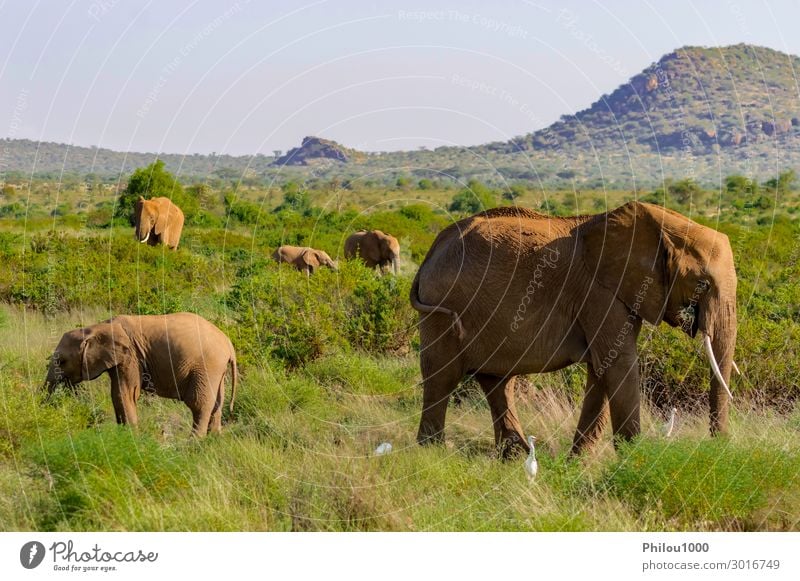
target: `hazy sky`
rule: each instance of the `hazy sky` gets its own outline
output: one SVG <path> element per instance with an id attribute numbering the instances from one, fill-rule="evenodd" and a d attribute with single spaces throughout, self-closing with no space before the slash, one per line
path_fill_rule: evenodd
<path id="1" fill-rule="evenodd" d="M 544 127 L 563 114 L 583 109 L 668 52 L 685 45 L 717 46 L 748 42 L 800 55 L 800 3 L 796 1 L 648 1 L 558 2 L 545 0 L 451 1 L 423 0 L 402 1 L 306 0 L 268 1 L 0 0 L 0 125 L 4 136 L 107 147 L 120 150 L 195 153 L 268 154 L 297 145 L 304 135 L 317 135 L 365 150 L 395 150 L 447 144 L 469 145 L 505 139 Z"/>

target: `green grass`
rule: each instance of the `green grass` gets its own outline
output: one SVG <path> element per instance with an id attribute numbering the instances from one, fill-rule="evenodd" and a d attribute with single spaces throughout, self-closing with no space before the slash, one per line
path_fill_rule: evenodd
<path id="1" fill-rule="evenodd" d="M 414 441 L 422 403 L 418 361 L 417 317 L 407 301 L 411 278 L 437 232 L 452 219 L 441 210 L 458 190 L 395 191 L 363 188 L 349 192 L 340 213 L 270 211 L 281 200 L 278 192 L 251 223 L 223 219 L 221 201 L 210 209 L 223 227 L 189 226 L 177 253 L 136 244 L 128 226 L 101 227 L 100 208 L 64 218 L 46 218 L 45 194 L 36 194 L 28 222 L 0 218 L 0 355 L 0 530 L 447 530 L 656 530 L 800 530 L 800 421 L 797 344 L 800 338 L 799 225 L 788 217 L 750 209 L 738 211 L 718 224 L 713 215 L 697 218 L 729 234 L 737 260 L 739 325 L 736 359 L 745 375 L 733 379 L 734 402 L 729 438 L 709 439 L 707 409 L 708 370 L 696 343 L 672 329 L 645 327 L 640 338 L 643 391 L 663 408 L 679 406 L 677 434 L 669 441 L 660 436 L 664 412 L 644 404 L 642 438 L 616 452 L 607 433 L 596 449 L 577 461 L 567 456 L 580 407 L 585 371 L 579 366 L 518 381 L 520 418 L 526 431 L 538 437 L 540 475 L 530 485 L 520 462 L 496 459 L 489 410 L 478 388 L 465 381 L 461 404 L 449 406 L 445 446 L 421 448 Z M 225 411 L 223 433 L 200 441 L 190 438 L 190 412 L 180 403 L 146 395 L 139 401 L 139 430 L 116 427 L 106 376 L 48 399 L 40 392 L 47 358 L 63 332 L 119 314 L 195 311 L 222 327 L 236 346 L 242 375 L 234 412 Z M 322 270 L 310 278 L 268 260 L 279 243 L 312 244 L 336 256 L 348 231 L 375 226 L 400 237 L 403 253 L 400 276 L 379 277 L 358 263 L 342 263 L 338 272 Z M 631 197 L 629 192 L 549 193 L 553 212 L 597 212 Z M 527 189 L 518 202 L 539 209 L 541 194 Z M 387 440 L 394 446 L 391 455 L 374 457 L 374 447 Z M 331 200 L 312 190 L 309 200 L 318 208 Z M 243 199 L 258 204 L 259 191 L 243 191 Z"/>
<path id="2" fill-rule="evenodd" d="M 729 530 L 789 529 L 796 527 L 800 508 L 800 448 L 781 445 L 775 437 L 733 442 L 722 439 L 700 441 L 682 440 L 666 443 L 662 441 L 644 440 L 623 448 L 618 461 L 607 469 L 606 480 L 610 493 L 645 513 L 654 513 L 655 518 L 665 518 L 677 528 L 703 523 Z"/>
<path id="3" fill-rule="evenodd" d="M 525 428 L 539 437 L 540 476 L 529 484 L 520 460 L 504 462 L 495 457 L 488 408 L 469 391 L 462 404 L 449 409 L 446 445 L 421 449 L 414 441 L 421 403 L 416 356 L 372 356 L 361 353 L 331 353 L 293 371 L 272 360 L 251 368 L 241 384 L 234 413 L 226 413 L 223 434 L 199 440 L 190 438 L 190 414 L 183 404 L 146 395 L 139 403 L 140 428 L 135 432 L 114 424 L 107 378 L 83 384 L 76 395 L 62 394 L 47 401 L 39 391 L 50 322 L 40 315 L 4 309 L 5 328 L 25 325 L 27 341 L 4 339 L 3 354 L 16 356 L 0 383 L 0 530 L 306 530 L 321 531 L 403 530 L 525 530 L 568 531 L 615 530 L 797 530 L 800 525 L 800 448 L 796 436 L 800 415 L 734 408 L 730 438 L 709 439 L 705 414 L 682 413 L 673 440 L 660 437 L 662 417 L 645 406 L 642 439 L 615 453 L 607 435 L 592 453 L 577 461 L 566 457 L 578 411 L 566 398 L 568 376 L 557 374 L 534 376 L 520 397 L 519 410 Z M 382 441 L 393 442 L 392 454 L 376 458 L 373 450 Z"/>

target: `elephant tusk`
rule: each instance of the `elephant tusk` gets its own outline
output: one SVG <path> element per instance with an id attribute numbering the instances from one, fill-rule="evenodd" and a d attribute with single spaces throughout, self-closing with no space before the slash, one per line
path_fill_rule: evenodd
<path id="1" fill-rule="evenodd" d="M 737 365 L 735 361 L 732 361 L 732 364 L 733 368 L 737 374 L 741 376 L 742 374 Z"/>
<path id="2" fill-rule="evenodd" d="M 148 241 L 150 234 L 150 232 L 148 232 L 144 239 L 140 240 L 140 243 L 144 243 Z"/>
<path id="3" fill-rule="evenodd" d="M 723 377 L 715 357 L 711 343 L 711 339 L 709 335 L 705 335 L 703 341 L 706 353 L 712 368 L 714 374 L 720 382 L 731 399 L 733 398 L 732 394 L 728 386 Z"/>

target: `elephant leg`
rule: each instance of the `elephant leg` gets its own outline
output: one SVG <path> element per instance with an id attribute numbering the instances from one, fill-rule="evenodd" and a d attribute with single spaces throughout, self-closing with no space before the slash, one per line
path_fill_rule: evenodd
<path id="1" fill-rule="evenodd" d="M 444 343 L 448 340 L 444 337 L 426 344 L 433 345 L 422 351 L 420 357 L 423 388 L 423 408 L 417 438 L 418 444 L 439 443 L 444 442 L 444 431 L 446 412 L 450 396 L 457 386 L 464 373 L 457 352 L 457 347 L 450 348 Z M 426 321 L 421 327 L 421 335 L 431 332 L 432 325 Z M 437 330 L 447 332 L 446 327 L 441 329 L 436 325 Z"/>
<path id="2" fill-rule="evenodd" d="M 200 408 L 192 408 L 193 420 L 192 434 L 198 437 L 204 437 L 208 432 L 212 414 L 212 408 L 208 407 L 204 407 Z"/>
<path id="3" fill-rule="evenodd" d="M 210 417 L 208 429 L 208 433 L 221 433 L 221 425 L 222 405 L 212 412 Z"/>
<path id="4" fill-rule="evenodd" d="M 477 374 L 475 377 L 483 389 L 490 407 L 494 429 L 495 442 L 503 458 L 507 458 L 515 456 L 521 453 L 528 453 L 529 449 L 516 411 L 514 391 L 515 377 L 505 377 L 499 378 L 491 375 Z"/>
<path id="5" fill-rule="evenodd" d="M 606 371 L 603 378 L 609 403 L 611 421 L 616 447 L 620 440 L 629 440 L 638 435 L 640 431 L 640 404 L 639 381 L 638 359 L 635 353 L 623 353 L 617 362 Z"/>
<path id="6" fill-rule="evenodd" d="M 134 427 L 138 425 L 138 417 L 136 409 L 136 402 L 140 391 L 132 385 L 126 378 L 121 370 L 117 367 L 108 371 L 111 378 L 111 395 L 115 413 L 117 424 L 128 424 Z"/>
<path id="7" fill-rule="evenodd" d="M 571 451 L 571 455 L 578 455 L 587 447 L 597 441 L 608 419 L 607 400 L 604 385 L 596 375 L 591 364 L 588 364 L 588 375 L 584 399 L 577 429 L 575 433 Z"/>
<path id="8" fill-rule="evenodd" d="M 224 375 L 222 376 L 218 389 L 218 395 L 211 413 L 208 429 L 208 433 L 221 433 L 221 419 L 224 400 Z"/>

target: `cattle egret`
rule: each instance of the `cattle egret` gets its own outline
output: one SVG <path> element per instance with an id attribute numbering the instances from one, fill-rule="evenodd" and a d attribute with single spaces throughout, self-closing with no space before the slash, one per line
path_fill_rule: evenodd
<path id="1" fill-rule="evenodd" d="M 669 438 L 673 431 L 675 424 L 677 409 L 676 407 L 672 407 L 669 418 L 667 422 L 664 426 L 664 433 L 665 437 Z"/>
<path id="2" fill-rule="evenodd" d="M 392 451 L 392 447 L 391 443 L 387 442 L 383 442 L 377 447 L 375 451 L 375 455 L 384 455 L 389 453 Z"/>
<path id="3" fill-rule="evenodd" d="M 533 436 L 528 436 L 528 443 L 530 448 L 530 452 L 525 462 L 525 469 L 528 476 L 529 481 L 532 481 L 535 477 L 538 471 L 538 465 L 537 461 L 535 457 L 535 444 L 536 438 Z"/>

